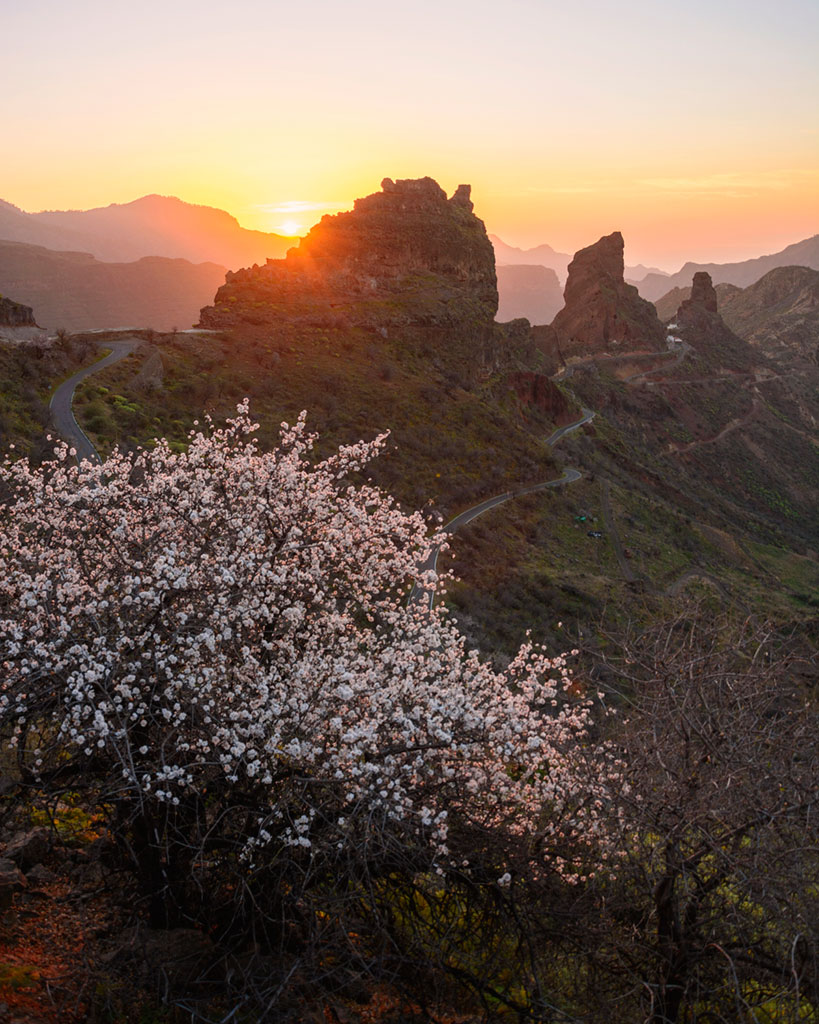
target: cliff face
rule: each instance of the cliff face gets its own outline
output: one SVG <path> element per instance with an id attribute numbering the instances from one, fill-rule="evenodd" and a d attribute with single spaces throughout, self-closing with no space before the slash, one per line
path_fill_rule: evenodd
<path id="1" fill-rule="evenodd" d="M 0 326 L 13 327 L 36 327 L 32 308 L 4 297 L 0 297 Z"/>
<path id="2" fill-rule="evenodd" d="M 665 347 L 665 333 L 652 304 L 641 298 L 635 287 L 624 282 L 624 242 L 620 232 L 614 232 L 576 254 L 569 266 L 564 298 L 565 304 L 552 323 L 562 357 L 618 353 L 633 350 L 659 351 Z"/>
<path id="3" fill-rule="evenodd" d="M 383 331 L 399 325 L 426 324 L 442 325 L 492 323 L 498 304 L 493 250 L 482 222 L 474 214 L 469 185 L 461 185 L 450 199 L 431 178 L 382 182 L 382 191 L 357 200 L 352 211 L 323 218 L 284 259 L 226 274 L 226 283 L 217 292 L 214 305 L 202 310 L 201 325 L 214 328 L 297 319 L 377 328 Z"/>

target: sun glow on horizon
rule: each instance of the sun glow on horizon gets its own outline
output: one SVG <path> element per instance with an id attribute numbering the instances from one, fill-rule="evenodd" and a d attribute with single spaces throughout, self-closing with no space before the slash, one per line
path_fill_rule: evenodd
<path id="1" fill-rule="evenodd" d="M 819 154 L 815 109 L 819 70 L 815 57 L 819 6 L 806 0 L 782 0 L 774 4 L 703 0 L 638 0 L 627 6 L 592 0 L 573 5 L 525 0 L 509 9 L 457 0 L 419 0 L 412 16 L 369 0 L 342 5 L 316 0 L 286 7 L 236 0 L 228 24 L 219 0 L 146 1 L 136 21 L 128 5 L 109 4 L 99 19 L 99 4 L 81 0 L 75 5 L 9 4 L 3 27 L 16 44 L 0 64 L 0 93 L 15 98 L 3 115 L 7 138 L 26 138 L 26 146 L 6 146 L 0 198 L 28 210 L 87 209 L 157 193 L 228 211 L 246 228 L 297 238 L 325 215 L 351 210 L 355 199 L 377 191 L 381 179 L 432 177 L 450 194 L 459 183 L 471 183 L 475 211 L 491 232 L 521 249 L 544 243 L 569 254 L 618 229 L 626 239 L 628 261 L 675 270 L 687 260 L 704 262 L 755 257 L 810 236 L 819 223 Z M 289 44 L 270 61 L 270 48 L 286 22 Z"/>
<path id="2" fill-rule="evenodd" d="M 276 225 L 275 230 L 276 233 L 287 237 L 299 237 L 305 233 L 304 226 L 301 222 L 289 220 Z"/>

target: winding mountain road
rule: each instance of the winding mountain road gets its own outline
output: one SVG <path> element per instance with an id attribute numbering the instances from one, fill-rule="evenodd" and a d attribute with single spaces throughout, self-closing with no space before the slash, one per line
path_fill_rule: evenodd
<path id="1" fill-rule="evenodd" d="M 571 468 L 565 470 L 561 477 L 531 485 L 519 487 L 486 500 L 464 511 L 449 521 L 443 528 L 443 532 L 452 535 L 462 527 L 487 511 L 512 499 L 524 495 L 574 482 L 580 479 L 582 475 L 578 470 Z M 546 443 L 553 446 L 566 436 L 592 420 L 596 413 L 586 408 L 582 408 L 583 416 L 578 420 L 554 431 L 548 438 Z M 435 589 L 421 586 L 415 584 L 412 589 L 407 604 L 422 604 L 431 609 L 434 603 Z M 432 548 L 427 557 L 419 567 L 422 572 L 437 571 L 437 561 L 442 546 L 437 545 Z"/>
<path id="2" fill-rule="evenodd" d="M 58 386 L 51 398 L 50 407 L 52 422 L 57 433 L 75 449 L 78 465 L 84 460 L 101 463 L 100 456 L 87 436 L 78 425 L 72 410 L 72 403 L 76 387 L 87 377 L 127 357 L 141 344 L 138 337 L 130 336 L 111 343 L 111 350 L 108 355 L 79 371 Z M 524 495 L 576 482 L 583 476 L 576 468 L 566 468 L 560 477 L 530 485 L 520 486 L 472 506 L 451 519 L 443 528 L 442 532 L 451 535 L 489 510 Z M 606 481 L 603 498 L 604 517 L 622 571 L 627 580 L 634 581 L 636 577 L 625 558 L 608 499 L 608 485 Z M 565 437 L 593 420 L 596 413 L 581 406 L 582 416 L 578 420 L 557 429 L 545 441 L 551 448 Z M 698 576 L 709 580 L 727 599 L 728 595 L 718 578 L 700 569 L 692 568 L 665 589 L 667 594 L 674 594 L 691 578 Z M 410 594 L 407 604 L 420 604 L 432 609 L 435 597 L 435 588 L 428 588 L 415 584 Z M 435 545 L 419 568 L 423 572 L 436 572 L 441 545 Z M 678 354 L 684 358 L 685 351 Z"/>
<path id="3" fill-rule="evenodd" d="M 131 337 L 110 343 L 111 351 L 108 355 L 71 376 L 58 387 L 53 394 L 49 405 L 52 422 L 55 430 L 65 441 L 75 449 L 78 464 L 84 461 L 101 463 L 101 458 L 89 439 L 79 426 L 72 411 L 72 403 L 75 389 L 85 378 L 114 363 L 128 356 L 140 343 L 139 339 Z"/>

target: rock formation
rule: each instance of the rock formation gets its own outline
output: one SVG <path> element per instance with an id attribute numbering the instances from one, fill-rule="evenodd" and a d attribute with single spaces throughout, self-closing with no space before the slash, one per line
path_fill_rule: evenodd
<path id="1" fill-rule="evenodd" d="M 552 322 L 562 357 L 618 353 L 632 350 L 655 351 L 665 348 L 665 332 L 652 304 L 641 298 L 636 288 L 624 282 L 624 242 L 620 232 L 614 232 L 576 254 L 569 266 L 564 296 L 565 305 Z"/>
<path id="2" fill-rule="evenodd" d="M 660 320 L 665 324 L 675 319 L 676 313 L 683 301 L 691 297 L 691 286 L 675 287 L 654 302 Z M 724 316 L 724 309 L 728 301 L 743 290 L 737 286 L 727 283 L 721 283 L 714 286 L 719 310 Z"/>
<path id="3" fill-rule="evenodd" d="M 704 308 L 708 312 L 717 313 L 718 309 L 717 295 L 710 276 L 707 272 L 696 272 L 693 277 L 690 297 L 681 304 L 681 308 L 686 308 L 686 303 L 690 303 L 696 306 Z"/>
<path id="4" fill-rule="evenodd" d="M 732 332 L 719 314 L 717 295 L 709 273 L 700 271 L 694 274 L 690 298 L 684 300 L 679 307 L 676 315 L 674 332 L 695 349 L 697 354 L 710 368 L 746 372 L 754 365 L 754 354 L 750 345 Z"/>
<path id="5" fill-rule="evenodd" d="M 726 325 L 737 335 L 767 355 L 780 361 L 788 362 L 805 358 L 812 363 L 819 362 L 819 271 L 800 266 L 776 267 L 755 283 L 743 289 L 731 284 L 721 283 L 714 287 L 719 313 Z M 663 322 L 676 321 L 677 311 L 692 294 L 692 287 L 673 289 L 654 303 Z"/>
<path id="6" fill-rule="evenodd" d="M 201 325 L 213 328 L 299 319 L 315 324 L 362 326 L 388 332 L 395 326 L 492 324 L 498 302 L 493 250 L 482 221 L 473 214 L 469 185 L 461 185 L 451 198 L 429 177 L 416 180 L 383 180 L 382 191 L 357 200 L 352 211 L 324 217 L 284 259 L 226 274 L 226 283 L 217 292 L 214 305 L 202 310 Z"/>
<path id="7" fill-rule="evenodd" d="M 5 297 L 0 296 L 0 327 L 37 327 L 34 317 L 32 308 Z"/>

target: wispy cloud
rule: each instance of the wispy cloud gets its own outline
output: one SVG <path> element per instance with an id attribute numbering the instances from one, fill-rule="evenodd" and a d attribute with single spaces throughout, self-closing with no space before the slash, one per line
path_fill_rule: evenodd
<path id="1" fill-rule="evenodd" d="M 788 190 L 793 187 L 798 179 L 809 176 L 814 172 L 804 171 L 778 171 L 757 173 L 751 175 L 733 172 L 687 177 L 667 177 L 647 178 L 639 181 L 639 185 L 645 188 L 680 195 L 711 195 L 738 198 L 747 198 L 764 192 Z"/>
<path id="2" fill-rule="evenodd" d="M 326 210 L 339 210 L 345 208 L 348 204 L 344 202 L 320 202 L 301 200 L 292 200 L 271 204 L 257 204 L 254 208 L 267 213 L 289 215 Z"/>
<path id="3" fill-rule="evenodd" d="M 763 171 L 750 174 L 732 171 L 683 176 L 668 175 L 626 180 L 622 178 L 612 179 L 582 179 L 578 181 L 545 185 L 534 185 L 526 188 L 525 193 L 533 195 L 572 195 L 595 194 L 626 197 L 643 195 L 650 192 L 681 196 L 719 196 L 731 198 L 749 198 L 763 194 L 797 188 L 819 178 L 819 171 L 802 168 L 787 168 L 774 171 Z"/>

